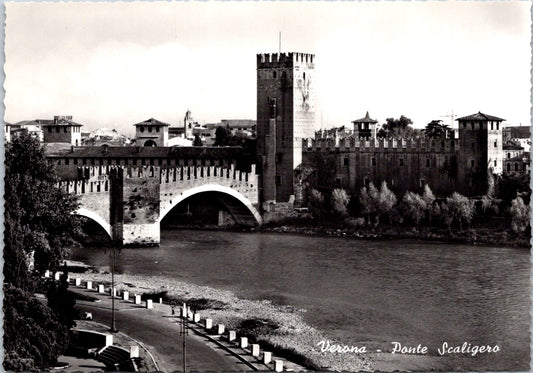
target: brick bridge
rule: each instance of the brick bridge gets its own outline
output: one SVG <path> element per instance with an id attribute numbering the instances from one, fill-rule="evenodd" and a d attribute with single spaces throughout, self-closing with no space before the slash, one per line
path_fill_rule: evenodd
<path id="1" fill-rule="evenodd" d="M 207 192 L 217 192 L 220 201 L 237 223 L 248 226 L 262 224 L 262 218 L 258 211 L 258 177 L 255 172 L 255 165 L 251 165 L 251 172 L 236 171 L 234 167 L 228 168 L 212 166 L 197 167 L 189 166 L 170 168 L 163 168 L 151 166 L 141 167 L 103 166 L 80 168 L 85 180 L 61 182 L 61 188 L 78 196 L 80 204 L 77 214 L 91 219 L 98 223 L 116 243 L 128 246 L 143 246 L 158 245 L 160 241 L 160 222 L 172 209 L 191 196 Z"/>

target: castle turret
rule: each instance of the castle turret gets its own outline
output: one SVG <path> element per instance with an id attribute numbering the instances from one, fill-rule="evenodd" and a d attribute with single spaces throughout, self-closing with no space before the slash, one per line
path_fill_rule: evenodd
<path id="1" fill-rule="evenodd" d="M 377 120 L 371 119 L 369 115 L 368 110 L 365 117 L 363 118 L 352 121 L 354 126 L 354 130 L 353 128 L 355 138 L 364 138 L 368 139 L 371 138 L 376 138 L 376 128 Z"/>
<path id="2" fill-rule="evenodd" d="M 147 120 L 133 125 L 136 127 L 136 142 L 137 146 L 149 146 L 153 147 L 158 146 L 168 146 L 168 132 L 169 124 L 151 118 Z"/>
<path id="3" fill-rule="evenodd" d="M 193 130 L 195 123 L 193 119 L 192 114 L 190 110 L 187 110 L 187 111 L 184 118 L 184 130 L 185 138 L 190 139 L 194 139 Z"/>
<path id="4" fill-rule="evenodd" d="M 503 170 L 502 129 L 502 123 L 504 119 L 478 112 L 478 113 L 457 119 L 459 126 L 459 140 L 460 148 L 458 154 L 457 175 L 458 187 L 460 192 L 467 195 L 484 195 L 487 191 L 487 178 L 489 173 L 497 174 L 501 174 Z"/>
<path id="5" fill-rule="evenodd" d="M 313 138 L 315 123 L 315 102 L 313 81 L 314 77 L 315 58 L 314 54 L 296 53 L 283 53 L 279 54 L 257 54 L 257 124 L 258 154 L 261 159 L 261 175 L 273 175 L 274 180 L 263 177 L 262 186 L 262 201 L 288 202 L 294 194 L 294 170 L 302 163 L 302 138 Z"/>

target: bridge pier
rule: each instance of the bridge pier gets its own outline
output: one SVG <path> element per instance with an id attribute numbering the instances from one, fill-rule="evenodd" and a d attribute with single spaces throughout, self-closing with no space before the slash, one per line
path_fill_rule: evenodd
<path id="1" fill-rule="evenodd" d="M 160 226 L 159 221 L 155 223 L 141 224 L 124 224 L 122 231 L 122 246 L 159 246 L 160 240 Z"/>

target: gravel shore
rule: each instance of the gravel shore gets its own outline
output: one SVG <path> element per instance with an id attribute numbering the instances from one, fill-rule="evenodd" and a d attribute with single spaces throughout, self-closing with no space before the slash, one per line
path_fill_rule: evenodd
<path id="1" fill-rule="evenodd" d="M 352 371 L 375 371 L 374 365 L 367 354 L 321 352 L 318 343 L 329 338 L 322 332 L 305 323 L 302 316 L 305 311 L 288 306 L 277 305 L 267 300 L 255 301 L 237 298 L 231 291 L 222 290 L 180 282 L 170 278 L 162 277 L 115 274 L 116 289 L 128 290 L 132 294 L 167 292 L 168 297 L 180 299 L 209 299 L 219 305 L 215 309 L 209 308 L 198 311 L 202 316 L 211 318 L 215 324 L 220 323 L 226 325 L 227 330 L 234 329 L 244 320 L 258 320 L 267 321 L 277 327 L 268 329 L 265 333 L 258 336 L 258 340 L 263 340 L 286 349 L 291 349 L 309 359 L 317 366 L 325 370 Z M 74 276 L 97 283 L 109 283 L 111 276 L 107 273 L 98 273 L 94 272 L 76 273 Z M 220 307 L 221 302 L 224 306 Z"/>

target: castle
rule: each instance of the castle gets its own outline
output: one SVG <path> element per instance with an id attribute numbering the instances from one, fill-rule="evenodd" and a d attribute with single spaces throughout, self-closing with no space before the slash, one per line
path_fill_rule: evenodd
<path id="1" fill-rule="evenodd" d="M 315 103 L 313 82 L 315 58 L 313 54 L 295 53 L 257 54 L 257 122 L 258 144 L 257 151 L 262 180 L 262 201 L 267 204 L 290 202 L 291 196 L 298 195 L 302 180 L 295 179 L 295 171 L 303 165 L 314 166 L 316 172 L 306 180 L 312 187 L 333 188 L 343 188 L 350 192 L 355 192 L 372 182 L 377 185 L 385 180 L 394 192 L 419 191 L 427 184 L 438 194 L 446 195 L 456 191 L 468 196 L 482 195 L 486 193 L 489 174 L 499 175 L 505 170 L 502 134 L 503 119 L 480 112 L 457 119 L 459 125 L 458 138 L 428 138 L 424 136 L 406 139 L 379 139 L 376 135 L 376 121 L 369 116 L 353 121 L 354 129 L 349 135 L 324 138 L 314 137 Z M 322 165 L 327 164 L 328 181 L 317 172 L 317 158 L 323 159 Z"/>

